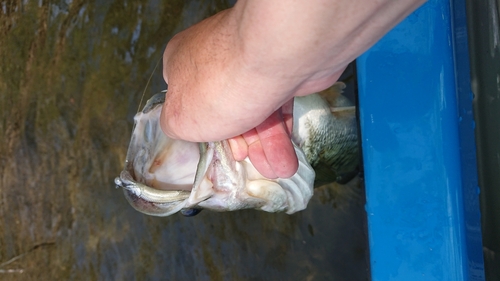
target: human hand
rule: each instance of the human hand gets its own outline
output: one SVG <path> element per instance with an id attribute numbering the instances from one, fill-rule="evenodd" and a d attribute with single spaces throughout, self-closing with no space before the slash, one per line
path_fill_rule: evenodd
<path id="1" fill-rule="evenodd" d="M 221 12 L 177 34 L 168 44 L 164 54 L 164 77 L 169 87 L 160 122 L 163 131 L 170 137 L 193 142 L 203 142 L 229 139 L 236 160 L 248 156 L 259 172 L 268 177 L 289 177 L 296 171 L 298 164 L 289 136 L 291 118 L 287 119 L 284 105 L 293 97 L 311 94 L 327 88 L 335 83 L 347 65 L 371 46 L 394 26 L 426 0 L 377 1 L 353 0 L 270 1 L 264 0 L 238 0 L 233 8 Z"/>
<path id="2" fill-rule="evenodd" d="M 262 91 L 257 91 L 259 82 L 264 81 L 260 77 L 252 80 L 251 88 L 234 88 L 224 85 L 225 92 L 209 91 L 213 89 L 221 89 L 217 82 L 227 70 L 228 64 L 222 65 L 218 63 L 224 60 L 224 52 L 217 51 L 218 60 L 210 60 L 191 69 L 185 62 L 177 64 L 177 60 L 189 58 L 193 62 L 198 54 L 204 60 L 213 56 L 206 48 L 193 52 L 187 53 L 183 51 L 196 49 L 199 43 L 194 46 L 185 46 L 186 42 L 197 41 L 201 38 L 193 38 L 209 29 L 224 17 L 227 12 L 223 12 L 214 17 L 208 19 L 204 22 L 180 33 L 169 42 L 164 54 L 164 77 L 169 86 L 167 97 L 161 119 L 162 130 L 171 137 L 192 141 L 213 141 L 228 138 L 235 160 L 240 161 L 248 157 L 257 170 L 267 178 L 286 178 L 291 176 L 298 170 L 298 161 L 290 138 L 292 127 L 293 95 L 270 95 Z M 245 77 L 245 73 L 237 76 L 233 70 L 231 73 L 236 77 Z M 263 97 L 259 97 L 255 92 L 267 94 Z M 219 28 L 229 28 L 229 24 Z M 246 90 L 247 94 L 238 96 Z M 206 69 L 205 64 L 211 66 Z M 263 87 L 267 90 L 271 87 Z M 202 126 L 197 125 L 202 122 Z"/>

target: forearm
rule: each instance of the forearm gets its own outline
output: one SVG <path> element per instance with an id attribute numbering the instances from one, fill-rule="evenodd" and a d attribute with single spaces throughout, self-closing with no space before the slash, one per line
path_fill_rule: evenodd
<path id="1" fill-rule="evenodd" d="M 232 137 L 253 128 L 293 96 L 309 94 L 324 89 L 335 82 L 345 67 L 424 1 L 420 0 L 330 0 L 296 1 L 240 0 L 234 7 L 204 21 L 181 33 L 170 42 L 164 57 L 166 64 L 164 75 L 169 84 L 169 93 L 164 109 L 163 128 L 169 135 L 192 141 L 207 141 Z"/>
<path id="2" fill-rule="evenodd" d="M 336 72 L 341 71 L 352 61 L 376 42 L 389 30 L 425 1 L 421 0 L 324 0 L 296 1 L 240 0 L 234 8 L 239 27 L 238 31 L 244 63 L 249 68 L 250 72 L 264 77 L 281 78 L 293 83 L 290 88 L 299 87 L 297 94 L 309 94 L 326 86 L 321 85 L 312 89 L 306 88 L 300 89 L 300 85 L 306 81 L 320 82 L 324 77 Z"/>

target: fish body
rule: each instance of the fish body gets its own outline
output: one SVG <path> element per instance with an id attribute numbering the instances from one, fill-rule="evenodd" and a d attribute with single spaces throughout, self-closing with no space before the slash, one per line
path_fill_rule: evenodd
<path id="1" fill-rule="evenodd" d="M 304 152 L 308 161 L 317 172 L 317 177 L 321 177 L 321 180 L 329 182 L 336 181 L 343 183 L 351 179 L 353 175 L 357 173 L 359 162 L 358 131 L 357 128 L 356 109 L 348 99 L 341 95 L 342 91 L 345 87 L 345 83 L 336 83 L 330 88 L 322 92 L 316 94 L 295 98 L 294 109 L 294 124 L 292 132 L 292 139 Z"/>
<path id="2" fill-rule="evenodd" d="M 353 124 L 343 119 L 335 118 L 328 102 L 318 94 L 295 98 L 294 107 L 294 121 L 292 141 L 299 163 L 298 171 L 290 178 L 267 179 L 257 171 L 248 158 L 242 161 L 235 161 L 227 140 L 217 142 L 195 143 L 168 138 L 161 130 L 159 121 L 165 93 L 159 93 L 149 100 L 143 110 L 135 116 L 135 124 L 126 159 L 125 168 L 115 180 L 117 187 L 122 187 L 126 198 L 134 208 L 146 214 L 157 216 L 167 216 L 181 211 L 185 214 L 197 213 L 199 209 L 209 209 L 215 211 L 231 211 L 243 209 L 255 209 L 270 212 L 286 212 L 290 214 L 305 209 L 313 193 L 315 173 L 311 165 L 328 164 L 333 175 L 342 161 L 338 160 L 342 151 L 330 152 L 335 143 L 347 143 L 349 154 L 352 146 L 357 148 L 357 132 L 345 129 Z M 339 86 L 341 92 L 343 83 Z"/>

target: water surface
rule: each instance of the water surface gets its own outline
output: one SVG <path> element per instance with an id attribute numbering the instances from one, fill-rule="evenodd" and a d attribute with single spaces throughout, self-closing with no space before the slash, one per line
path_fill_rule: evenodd
<path id="1" fill-rule="evenodd" d="M 173 34 L 200 20 L 229 6 L 231 1 L 176 0 L 162 1 L 0 1 L 0 272 L 0 280 L 367 280 L 365 219 L 363 190 L 356 179 L 347 186 L 329 185 L 317 189 L 308 209 L 293 215 L 267 213 L 249 210 L 226 213 L 203 212 L 194 218 L 185 218 L 179 215 L 163 218 L 150 217 L 137 212 L 128 205 L 120 190 L 114 188 L 113 180 L 122 169 L 135 114 L 151 73 L 155 73 L 144 95 L 148 97 L 164 88 L 160 69 L 155 69 L 166 44 Z"/>

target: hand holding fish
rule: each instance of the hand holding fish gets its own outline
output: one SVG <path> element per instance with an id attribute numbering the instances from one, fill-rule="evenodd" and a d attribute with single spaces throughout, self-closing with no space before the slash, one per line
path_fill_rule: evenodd
<path id="1" fill-rule="evenodd" d="M 169 43 L 164 54 L 164 77 L 169 87 L 161 118 L 162 129 L 168 136 L 194 142 L 216 141 L 229 138 L 234 157 L 240 159 L 248 155 L 259 172 L 269 178 L 291 176 L 297 169 L 297 159 L 289 138 L 290 118 L 286 117 L 291 111 L 286 104 L 294 97 L 307 95 L 327 88 L 335 82 L 348 64 L 372 45 L 394 26 L 425 1 L 421 0 L 381 1 L 349 0 L 278 1 L 256 0 L 239 0 L 233 8 L 221 12 L 176 35 Z"/>

